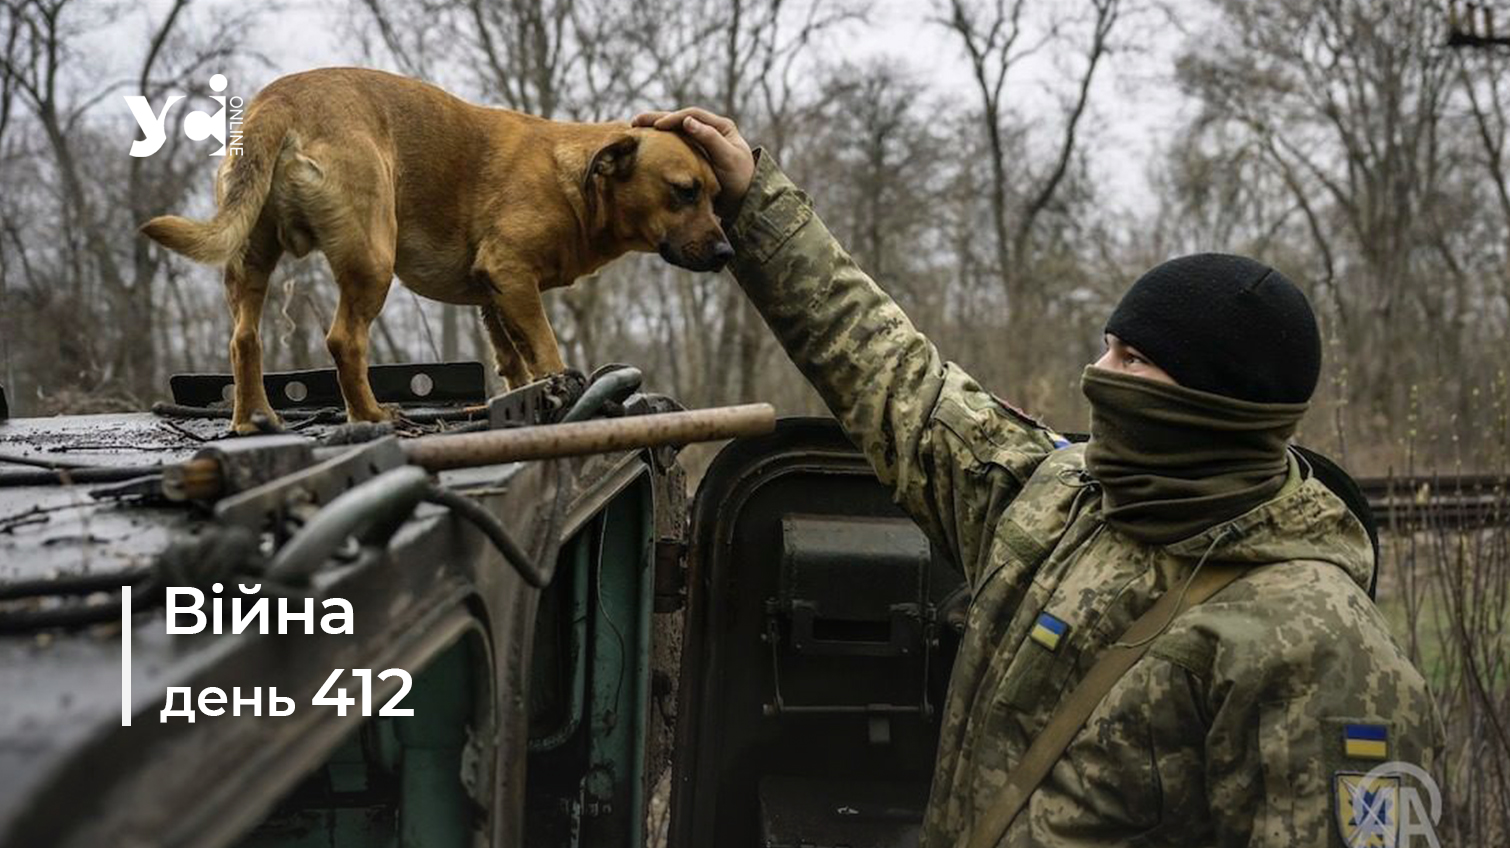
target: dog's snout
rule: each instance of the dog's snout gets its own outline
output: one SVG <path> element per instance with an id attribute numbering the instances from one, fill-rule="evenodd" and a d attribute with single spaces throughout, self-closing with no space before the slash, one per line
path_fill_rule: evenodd
<path id="1" fill-rule="evenodd" d="M 735 250 L 724 237 L 702 242 L 691 242 L 680 246 L 668 240 L 660 242 L 657 249 L 662 258 L 674 265 L 698 272 L 715 272 L 720 270 L 734 257 Z"/>

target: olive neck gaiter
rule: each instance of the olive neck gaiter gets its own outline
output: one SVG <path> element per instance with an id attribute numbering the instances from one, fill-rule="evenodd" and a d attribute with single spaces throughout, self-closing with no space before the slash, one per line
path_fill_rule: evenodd
<path id="1" fill-rule="evenodd" d="M 1104 515 L 1109 525 L 1134 539 L 1163 545 L 1183 539 L 1244 513 L 1277 495 L 1288 476 L 1287 445 L 1309 403 L 1261 403 L 1246 401 L 1088 366 L 1082 376 L 1082 390 L 1091 404 L 1091 438 L 1085 453 L 1086 470 L 1103 488 Z"/>

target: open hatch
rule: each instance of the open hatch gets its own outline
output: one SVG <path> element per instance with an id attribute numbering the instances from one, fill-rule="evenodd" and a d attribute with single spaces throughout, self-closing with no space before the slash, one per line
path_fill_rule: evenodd
<path id="1" fill-rule="evenodd" d="M 830 419 L 787 419 L 770 436 L 734 441 L 716 457 L 699 489 L 693 511 L 687 622 L 679 707 L 670 844 L 674 848 L 715 845 L 725 848 L 873 848 L 917 845 L 938 738 L 939 714 L 969 600 L 961 579 L 892 500 L 857 450 Z"/>

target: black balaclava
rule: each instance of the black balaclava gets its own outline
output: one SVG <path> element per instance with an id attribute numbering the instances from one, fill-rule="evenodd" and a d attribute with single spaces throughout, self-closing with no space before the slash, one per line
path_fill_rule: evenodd
<path id="1" fill-rule="evenodd" d="M 1279 272 L 1253 260 L 1223 254 L 1202 254 L 1171 260 L 1152 269 L 1131 287 L 1105 328 L 1177 380 L 1178 386 L 1088 366 L 1081 385 L 1092 407 L 1091 438 L 1085 456 L 1087 471 L 1102 485 L 1106 522 L 1130 537 L 1158 545 L 1178 541 L 1249 511 L 1278 494 L 1288 473 L 1287 444 L 1306 409 L 1319 377 L 1320 337 L 1307 298 Z"/>

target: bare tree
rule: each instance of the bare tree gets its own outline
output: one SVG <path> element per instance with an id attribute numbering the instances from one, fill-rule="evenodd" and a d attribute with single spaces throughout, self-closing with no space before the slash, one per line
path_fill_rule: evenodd
<path id="1" fill-rule="evenodd" d="M 133 79 L 99 85 L 87 96 L 75 96 L 67 86 L 68 73 L 64 65 L 74 51 L 72 40 L 90 27 L 110 24 L 115 11 L 107 9 L 103 21 L 93 16 L 99 11 L 67 0 L 17 0 L 7 6 L 7 49 L 0 69 L 5 89 L 28 113 L 41 138 L 57 184 L 57 202 L 67 261 L 52 279 L 37 278 L 34 282 L 74 293 L 73 306 L 97 314 L 94 323 L 102 330 L 92 345 L 73 348 L 83 359 L 76 363 L 77 372 L 95 374 L 95 387 L 111 386 L 129 396 L 149 397 L 161 383 L 156 291 L 162 254 L 139 239 L 119 237 L 155 212 L 183 201 L 194 176 L 202 174 L 208 161 L 194 158 L 177 143 L 148 159 L 109 157 L 96 154 L 108 142 L 91 131 L 87 118 L 100 103 L 132 88 L 151 98 L 170 88 L 207 94 L 207 79 L 235 56 L 234 35 L 247 18 L 229 16 L 205 36 L 191 41 L 177 36 L 186 0 L 177 0 L 154 26 L 145 55 Z M 171 44 L 171 71 L 165 71 Z M 11 105 L 7 105 L 7 122 L 13 118 Z"/>
<path id="2" fill-rule="evenodd" d="M 990 3 L 948 0 L 937 20 L 958 38 L 972 69 L 991 179 L 985 190 L 989 205 L 995 270 L 1005 289 L 1012 323 L 1016 328 L 1028 328 L 1042 305 L 1027 283 L 1035 278 L 1034 235 L 1041 218 L 1055 200 L 1071 170 L 1097 72 L 1111 47 L 1110 37 L 1123 12 L 1121 0 L 1091 0 L 1089 25 L 1077 28 L 1053 19 L 1047 26 L 1032 26 L 1042 7 L 1027 0 L 994 0 Z M 1073 92 L 1066 98 L 1052 157 L 1036 177 L 1022 167 L 1009 172 L 1010 134 L 1028 132 L 1027 123 L 1009 126 L 1008 78 L 1029 56 L 1064 42 L 1064 31 L 1083 28 L 1082 62 Z M 1009 332 L 1008 338 L 1026 338 L 1019 332 Z"/>
<path id="3" fill-rule="evenodd" d="M 1460 167 L 1446 152 L 1453 141 L 1443 134 L 1452 67 L 1439 45 L 1444 36 L 1436 4 L 1423 0 L 1387 4 L 1368 0 L 1282 1 L 1259 8 L 1232 0 L 1215 3 L 1239 49 L 1193 50 L 1181 60 L 1180 78 L 1204 107 L 1197 126 L 1251 151 L 1288 194 L 1313 245 L 1326 295 L 1347 349 L 1390 352 L 1351 363 L 1356 398 L 1384 422 L 1396 421 L 1410 383 L 1398 379 L 1402 365 L 1415 374 L 1442 362 L 1464 362 L 1462 325 L 1476 295 L 1448 236 L 1454 224 L 1448 208 Z M 1452 327 L 1452 332 L 1417 338 L 1421 326 Z M 1344 281 L 1343 254 L 1356 263 Z M 1434 277 L 1432 285 L 1419 284 L 1426 272 Z"/>

